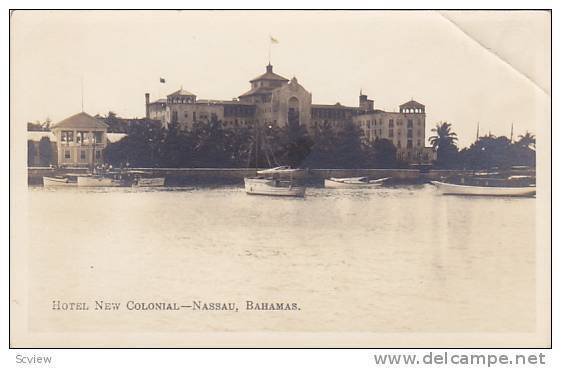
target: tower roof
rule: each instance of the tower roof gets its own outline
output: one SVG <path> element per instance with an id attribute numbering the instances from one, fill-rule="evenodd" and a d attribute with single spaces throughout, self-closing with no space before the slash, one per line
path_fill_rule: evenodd
<path id="1" fill-rule="evenodd" d="M 182 88 L 180 88 L 180 89 L 168 95 L 168 97 L 171 96 L 196 96 L 196 95 L 190 92 L 185 90 Z"/>
<path id="2" fill-rule="evenodd" d="M 401 108 L 423 108 L 426 106 L 414 100 L 411 100 L 399 106 Z"/>
<path id="3" fill-rule="evenodd" d="M 273 72 L 273 66 L 269 63 L 266 67 L 266 73 L 263 74 L 249 81 L 252 82 L 262 80 L 272 80 L 283 81 L 287 81 L 289 80 Z"/>
<path id="4" fill-rule="evenodd" d="M 105 129 L 109 126 L 107 124 L 84 112 L 80 112 L 61 121 L 57 123 L 52 127 L 53 129 L 60 128 L 83 129 Z"/>

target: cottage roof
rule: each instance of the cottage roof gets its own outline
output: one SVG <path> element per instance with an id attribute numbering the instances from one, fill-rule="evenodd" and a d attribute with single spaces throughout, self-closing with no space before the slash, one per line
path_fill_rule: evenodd
<path id="1" fill-rule="evenodd" d="M 61 121 L 55 124 L 52 128 L 53 129 L 67 128 L 72 129 L 107 129 L 108 125 L 94 117 L 84 112 L 80 112 Z"/>
<path id="2" fill-rule="evenodd" d="M 125 133 L 107 133 L 107 140 L 111 143 L 116 143 L 128 135 Z"/>
<path id="3" fill-rule="evenodd" d="M 411 100 L 399 106 L 401 108 L 423 108 L 426 106 L 414 100 Z"/>

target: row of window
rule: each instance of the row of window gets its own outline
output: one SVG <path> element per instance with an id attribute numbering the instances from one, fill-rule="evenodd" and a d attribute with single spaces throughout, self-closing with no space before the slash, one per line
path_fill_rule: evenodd
<path id="1" fill-rule="evenodd" d="M 102 138 L 104 133 L 100 131 L 94 131 L 93 133 L 88 131 L 80 131 L 76 132 L 76 136 L 74 136 L 74 131 L 61 131 L 61 143 L 67 143 L 88 144 L 98 144 L 103 143 Z"/>
<path id="2" fill-rule="evenodd" d="M 173 104 L 180 104 L 193 103 L 195 102 L 195 98 L 193 97 L 171 97 L 169 98 L 168 99 L 168 103 Z"/>
<path id="3" fill-rule="evenodd" d="M 87 159 L 87 150 L 79 150 L 79 157 L 80 161 L 85 162 Z M 67 160 L 71 159 L 71 152 L 69 149 L 65 149 L 64 152 L 64 159 Z M 99 160 L 101 157 L 101 150 L 95 150 L 95 156 L 96 160 Z"/>
<path id="4" fill-rule="evenodd" d="M 424 109 L 420 108 L 405 108 L 400 110 L 401 113 L 424 113 Z"/>
<path id="5" fill-rule="evenodd" d="M 375 119 L 371 120 L 365 120 L 359 121 L 359 124 L 363 126 L 371 127 L 382 126 L 383 124 L 383 120 L 381 119 Z M 401 119 L 397 119 L 394 125 L 394 119 L 389 119 L 388 121 L 388 125 L 391 129 L 395 126 L 401 126 L 403 125 L 403 121 Z M 407 127 L 411 129 L 414 125 L 414 123 L 413 119 L 408 119 L 407 122 Z M 417 118 L 417 126 L 421 126 L 422 124 L 421 120 Z"/>
<path id="6" fill-rule="evenodd" d="M 340 109 L 326 109 L 312 108 L 311 114 L 313 119 L 314 118 L 324 118 L 333 119 L 349 117 L 351 116 L 351 114 L 344 110 Z"/>

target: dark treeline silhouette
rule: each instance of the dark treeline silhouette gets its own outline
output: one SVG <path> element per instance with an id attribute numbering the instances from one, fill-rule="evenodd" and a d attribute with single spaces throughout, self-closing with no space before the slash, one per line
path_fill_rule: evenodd
<path id="1" fill-rule="evenodd" d="M 519 136 L 516 141 L 510 139 L 505 136 L 501 136 L 497 137 L 490 134 L 480 137 L 473 143 L 469 147 L 459 150 L 457 144 L 457 137 L 451 128 L 451 124 L 445 122 L 441 122 L 432 130 L 435 134 L 429 138 L 429 141 L 436 150 L 437 154 L 437 160 L 433 163 L 436 168 L 477 170 L 498 168 L 499 169 L 507 169 L 513 166 L 526 166 L 535 167 L 536 163 L 535 142 L 535 136 L 528 132 L 524 135 Z"/>
<path id="2" fill-rule="evenodd" d="M 52 122 L 48 116 L 43 122 L 38 121 L 32 122 L 27 122 L 27 131 L 50 131 L 51 124 Z"/>
<path id="3" fill-rule="evenodd" d="M 166 130 L 158 124 L 137 124 L 128 126 L 128 135 L 118 142 L 108 145 L 105 154 L 106 161 L 116 167 L 130 166 L 135 167 L 221 167 L 225 168 L 248 167 L 270 167 L 282 165 L 306 168 L 405 168 L 407 164 L 396 159 L 397 149 L 389 139 L 377 139 L 371 142 L 364 142 L 360 128 L 349 122 L 338 129 L 328 126 L 308 130 L 296 122 L 291 121 L 290 116 L 286 128 L 271 125 L 256 129 L 244 126 L 234 129 L 225 129 L 220 121 L 213 117 L 208 121 L 196 122 L 189 131 L 180 129 L 177 125 L 170 125 Z M 449 123 L 438 123 L 429 141 L 437 152 L 437 160 L 433 163 L 435 168 L 452 169 L 476 169 L 505 168 L 516 165 L 535 166 L 534 136 L 528 133 L 514 143 L 505 137 L 484 136 L 480 138 L 469 147 L 459 150 L 457 144 L 457 137 Z"/>
<path id="4" fill-rule="evenodd" d="M 314 129 L 311 133 L 304 127 L 297 124 L 289 124 L 285 127 L 267 126 L 257 129 L 243 126 L 235 129 L 224 129 L 220 121 L 214 118 L 204 122 L 196 122 L 190 130 L 182 130 L 176 125 L 170 125 L 167 130 L 159 126 L 134 125 L 129 127 L 128 135 L 119 141 L 108 145 L 104 155 L 108 163 L 116 167 L 130 166 L 135 167 L 222 167 L 226 168 L 247 167 L 270 167 L 282 165 L 311 168 L 392 168 L 401 165 L 396 159 L 396 149 L 390 140 L 380 139 L 368 144 L 362 144 L 361 130 L 353 124 L 346 124 L 340 129 L 325 127 Z"/>

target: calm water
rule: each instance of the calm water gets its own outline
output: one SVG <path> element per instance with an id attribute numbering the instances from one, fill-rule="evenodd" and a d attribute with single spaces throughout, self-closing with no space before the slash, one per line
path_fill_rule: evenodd
<path id="1" fill-rule="evenodd" d="M 533 331 L 535 322 L 535 200 L 530 198 L 469 198 L 437 195 L 431 186 L 409 186 L 368 190 L 342 190 L 310 189 L 304 199 L 247 196 L 241 187 L 201 188 L 175 188 L 141 190 L 128 188 L 29 188 L 30 287 L 37 291 L 31 295 L 30 328 L 37 331 L 148 331 L 260 331 L 487 332 Z M 131 312 L 124 309 L 116 312 L 55 312 L 50 310 L 53 298 L 68 301 L 165 301 L 191 304 L 193 300 L 212 302 L 236 302 L 242 310 L 246 300 L 299 303 L 301 311 L 253 312 L 197 312 L 187 311 Z"/>

